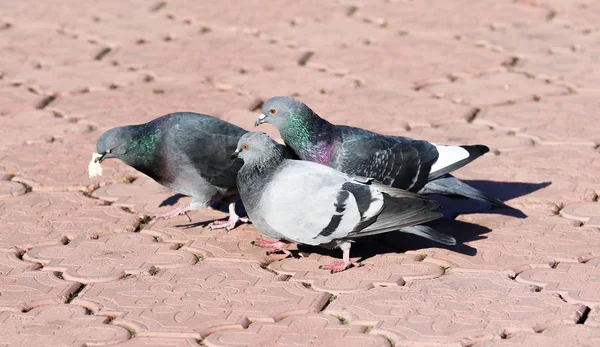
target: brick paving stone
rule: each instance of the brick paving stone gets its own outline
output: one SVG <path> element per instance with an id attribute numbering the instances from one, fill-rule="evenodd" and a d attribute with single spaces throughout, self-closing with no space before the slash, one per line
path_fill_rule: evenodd
<path id="1" fill-rule="evenodd" d="M 540 333 L 517 332 L 505 339 L 497 339 L 489 341 L 485 341 L 477 343 L 472 347 L 479 347 L 528 346 L 537 346 L 556 347 L 571 346 L 592 347 L 600 344 L 600 328 L 585 326 L 587 325 L 562 325 L 547 329 Z"/>
<path id="2" fill-rule="evenodd" d="M 0 311 L 12 311 L 16 312 L 27 311 L 37 306 L 63 303 L 75 292 L 80 288 L 80 284 L 59 279 L 53 273 L 38 271 L 40 266 L 25 262 L 17 258 L 16 254 L 6 253 L 0 255 L 0 302 Z"/>
<path id="3" fill-rule="evenodd" d="M 337 294 L 364 291 L 380 286 L 387 287 L 402 286 L 408 281 L 420 279 L 432 279 L 444 275 L 444 270 L 439 265 L 421 261 L 421 257 L 415 254 L 397 255 L 378 255 L 363 262 L 364 266 L 339 273 L 332 274 L 328 271 L 319 269 L 319 266 L 333 263 L 336 259 L 314 253 L 307 257 L 296 259 L 289 258 L 270 264 L 269 268 L 280 274 L 291 275 L 289 281 L 307 283 L 315 290 Z"/>
<path id="4" fill-rule="evenodd" d="M 162 81 L 158 79 L 135 87 L 93 92 L 71 97 L 59 98 L 48 107 L 70 117 L 78 117 L 98 126 L 100 131 L 105 131 L 109 128 L 126 124 L 140 124 L 169 113 L 189 111 L 206 114 L 221 118 L 230 109 L 248 109 L 253 101 L 247 96 L 239 95 L 231 91 L 220 91 L 207 84 L 184 85 L 174 80 Z"/>
<path id="5" fill-rule="evenodd" d="M 391 29 L 408 31 L 409 34 L 415 32 L 426 32 L 433 35 L 448 35 L 452 33 L 459 34 L 479 28 L 510 23 L 526 23 L 531 21 L 542 20 L 547 15 L 547 10 L 540 8 L 521 6 L 513 1 L 500 1 L 488 0 L 484 1 L 472 0 L 462 0 L 450 2 L 424 1 L 415 2 L 411 1 L 378 1 L 362 4 L 355 15 L 359 19 L 370 21 L 376 24 L 383 25 Z M 470 16 L 463 16 L 467 9 Z"/>
<path id="6" fill-rule="evenodd" d="M 253 226 L 241 224 L 227 233 L 220 229 L 210 230 L 207 226 L 211 221 L 228 217 L 225 213 L 210 209 L 206 209 L 199 213 L 189 214 L 192 219 L 191 224 L 181 218 L 162 221 L 145 228 L 140 232 L 158 237 L 165 242 L 183 244 L 182 250 L 202 254 L 205 261 L 231 262 L 244 262 L 257 263 L 265 260 L 265 248 L 253 246 L 250 242 L 263 236 Z"/>
<path id="7" fill-rule="evenodd" d="M 453 38 L 443 38 L 417 34 L 402 36 L 395 32 L 381 30 L 384 35 L 377 41 L 367 44 L 363 42 L 351 42 L 340 47 L 344 43 L 339 41 L 323 43 L 323 48 L 319 49 L 309 63 L 319 64 L 335 69 L 348 70 L 352 74 L 365 79 L 365 86 L 402 87 L 427 79 L 445 77 L 452 73 L 478 74 L 491 71 L 496 71 L 507 58 L 497 53 L 491 51 L 484 53 L 476 47 L 467 45 Z M 311 23 L 315 28 L 302 30 L 322 33 L 327 37 L 335 38 L 344 37 L 344 25 L 330 26 L 318 23 Z M 423 50 L 427 50 L 432 53 L 426 56 L 422 54 Z M 339 29 L 333 33 L 326 34 L 328 30 Z M 373 61 L 374 57 L 378 57 L 376 65 Z"/>
<path id="8" fill-rule="evenodd" d="M 282 28 L 304 22 L 321 21 L 326 21 L 345 15 L 346 8 L 335 1 L 324 1 L 312 0 L 299 3 L 289 0 L 280 0 L 269 3 L 269 6 L 259 6 L 264 4 L 258 1 L 248 1 L 240 4 L 234 0 L 227 0 L 215 6 L 216 2 L 202 3 L 191 0 L 187 0 L 167 5 L 162 11 L 168 14 L 172 13 L 183 18 L 191 18 L 203 24 L 228 28 L 233 27 L 272 31 L 276 33 Z M 249 17 L 248 13 L 256 13 L 257 15 Z M 295 9 L 289 12 L 290 5 Z"/>
<path id="9" fill-rule="evenodd" d="M 0 251 L 13 252 L 17 249 L 28 249 L 34 246 L 60 244 L 79 237 L 97 238 L 101 235 L 118 232 L 133 231 L 138 223 L 137 216 L 112 206 L 103 206 L 96 200 L 87 198 L 79 193 L 64 193 L 42 194 L 33 192 L 20 196 L 0 199 L 0 218 L 2 222 L 2 228 L 0 232 Z"/>
<path id="10" fill-rule="evenodd" d="M 504 332 L 513 333 L 520 331 L 540 331 L 559 324 L 574 324 L 585 311 L 585 306 L 568 304 L 550 293 L 536 292 L 529 286 L 519 284 L 502 275 L 477 273 L 473 274 L 452 273 L 434 280 L 413 281 L 404 287 L 375 288 L 365 292 L 341 295 L 328 306 L 324 313 L 339 315 L 348 320 L 350 324 L 373 325 L 372 333 L 383 333 L 401 344 L 437 343 L 446 344 L 463 342 L 467 344 L 498 335 Z"/>
<path id="11" fill-rule="evenodd" d="M 532 141 L 528 138 L 516 136 L 508 136 L 504 133 L 485 126 L 463 123 L 456 123 L 435 127 L 418 127 L 414 128 L 406 135 L 410 137 L 427 140 L 436 143 L 452 144 L 456 145 L 475 144 L 484 144 L 489 147 L 492 151 L 496 150 L 503 152 L 516 151 L 533 146 Z M 488 153 L 484 157 L 493 157 L 494 153 Z"/>
<path id="12" fill-rule="evenodd" d="M 91 283 L 113 281 L 123 278 L 127 275 L 138 274 L 150 271 L 155 268 L 173 268 L 188 267 L 197 263 L 197 257 L 191 253 L 176 250 L 176 246 L 158 242 L 152 236 L 136 233 L 122 233 L 93 239 L 78 238 L 73 240 L 67 245 L 56 245 L 36 247 L 27 252 L 22 259 L 42 264 L 44 271 L 57 271 L 62 273 L 62 278 L 87 284 Z"/>
<path id="13" fill-rule="evenodd" d="M 600 306 L 593 306 L 595 307 L 591 307 L 591 309 L 585 322 L 584 323 L 588 326 L 592 326 L 600 328 Z"/>
<path id="14" fill-rule="evenodd" d="M 475 254 L 466 251 L 464 246 L 451 247 L 448 249 L 432 248 L 425 249 L 418 251 L 431 257 L 430 261 L 440 260 L 444 266 L 450 266 L 453 272 L 468 272 L 473 273 L 500 272 L 513 276 L 532 268 L 549 269 L 551 265 L 561 262 L 575 262 L 588 259 L 599 254 L 600 244 L 600 233 L 580 228 L 567 219 L 552 215 L 533 215 L 528 211 L 530 215 L 525 219 L 519 219 L 512 217 L 500 217 L 488 218 L 489 223 L 479 215 L 460 216 L 459 219 L 487 227 L 493 230 L 483 235 L 482 239 L 464 243 L 475 250 Z M 468 237 L 469 230 L 459 231 L 447 230 L 460 242 L 463 238 Z M 447 231 L 441 226 L 440 231 Z"/>
<path id="15" fill-rule="evenodd" d="M 174 205 L 167 205 L 165 201 L 175 194 L 175 193 L 157 183 L 147 176 L 140 174 L 140 177 L 131 183 L 112 184 L 101 187 L 93 192 L 92 196 L 101 200 L 112 203 L 114 206 L 127 208 L 137 213 L 141 214 L 154 215 L 166 212 L 175 208 Z M 185 197 L 176 204 L 189 202 L 189 198 Z M 177 217 L 178 220 L 182 220 L 185 216 Z"/>
<path id="16" fill-rule="evenodd" d="M 466 35 L 469 38 L 475 41 L 481 40 L 485 41 L 491 45 L 501 47 L 505 52 L 525 56 L 550 54 L 557 51 L 562 52 L 571 52 L 574 46 L 584 50 L 589 46 L 593 45 L 597 39 L 593 35 L 560 23 L 553 21 L 540 21 L 540 22 L 523 25 L 524 24 L 499 28 L 491 28 Z"/>
<path id="17" fill-rule="evenodd" d="M 6 312 L 0 313 L 0 323 L 2 324 L 4 333 L 0 337 L 0 343 L 4 346 L 31 346 L 35 345 L 44 346 L 68 346 L 83 345 L 92 346 L 109 345 L 129 339 L 130 335 L 126 328 L 107 324 L 110 319 L 106 317 L 89 316 L 83 307 L 72 305 L 48 305 L 35 308 L 25 313 Z"/>
<path id="18" fill-rule="evenodd" d="M 520 182 L 528 184 L 552 183 L 543 188 L 528 193 L 526 189 L 517 189 L 513 192 L 500 190 L 496 193 L 500 195 L 508 194 L 518 195 L 510 203 L 528 204 L 531 209 L 537 205 L 557 204 L 560 206 L 575 202 L 595 200 L 595 192 L 600 191 L 600 182 L 595 174 L 600 164 L 595 149 L 578 146 L 545 146 L 536 144 L 532 146 L 521 148 L 515 151 L 501 152 L 498 156 L 486 155 L 476 160 L 457 172 L 457 176 L 463 179 L 482 179 L 499 182 Z"/>
<path id="19" fill-rule="evenodd" d="M 561 216 L 569 219 L 578 220 L 584 223 L 585 226 L 590 227 L 594 227 L 596 228 L 600 227 L 600 203 L 596 202 L 583 202 L 579 203 L 575 203 L 567 205 L 562 209 L 560 211 Z"/>
<path id="20" fill-rule="evenodd" d="M 42 97 L 34 93 L 27 90 L 23 87 L 16 86 L 12 86 L 8 84 L 4 84 L 5 80 L 0 83 L 0 113 L 1 119 L 4 124 L 15 123 L 19 121 L 12 116 L 9 122 L 7 115 L 13 115 L 22 111 L 31 111 L 42 99 Z"/>
<path id="21" fill-rule="evenodd" d="M 0 199 L 3 199 L 15 196 L 19 196 L 25 194 L 26 192 L 26 187 L 22 184 L 17 182 L 7 181 L 0 181 Z"/>
<path id="22" fill-rule="evenodd" d="M 600 258 L 595 258 L 585 263 L 570 263 L 562 262 L 557 264 L 555 268 L 549 269 L 532 269 L 519 274 L 516 280 L 522 283 L 531 284 L 542 286 L 544 291 L 555 292 L 560 294 L 567 302 L 583 304 L 589 306 L 600 306 L 600 294 L 597 289 L 600 284 Z"/>
<path id="23" fill-rule="evenodd" d="M 117 160 L 111 161 L 110 165 L 104 166 L 103 176 L 99 178 L 90 178 L 88 172 L 88 166 L 92 153 L 96 150 L 95 142 L 101 134 L 97 131 L 88 131 L 79 135 L 70 135 L 50 141 L 34 141 L 11 149 L 0 154 L 0 170 L 15 175 L 13 180 L 27 184 L 34 191 L 49 191 L 53 192 L 62 191 L 87 191 L 102 184 L 118 182 L 128 177 L 136 177 L 136 171 Z M 33 134 L 30 138 L 36 138 Z"/>
<path id="24" fill-rule="evenodd" d="M 20 147 L 22 148 L 35 144 L 42 146 L 49 146 L 52 142 L 57 142 L 61 143 L 71 137 L 75 137 L 83 135 L 88 136 L 91 132 L 90 126 L 86 124 L 68 121 L 68 120 L 56 117 L 52 112 L 45 110 L 34 110 L 31 109 L 12 113 L 7 117 L 0 117 L 0 127 L 2 127 L 2 132 L 10 136 L 3 136 L 0 140 L 0 147 L 7 151 Z"/>
<path id="25" fill-rule="evenodd" d="M 117 316 L 113 323 L 126 326 L 134 330 L 137 336 L 192 338 L 199 338 L 221 330 L 240 329 L 247 327 L 252 322 L 273 322 L 292 315 L 319 311 L 328 301 L 330 294 L 316 292 L 298 283 L 281 281 L 282 277 L 262 269 L 257 265 L 237 263 L 203 262 L 196 266 L 177 269 L 160 270 L 155 276 L 147 275 L 134 276 L 120 281 L 107 283 L 95 283 L 87 286 L 73 302 L 91 309 L 97 315 Z"/>
<path id="26" fill-rule="evenodd" d="M 197 347 L 200 345 L 196 339 L 172 338 L 143 337 L 134 337 L 122 343 L 115 344 L 114 346 L 131 347 L 159 347 Z"/>
<path id="27" fill-rule="evenodd" d="M 563 97 L 542 98 L 539 102 L 530 102 L 500 107 L 488 108 L 479 113 L 474 121 L 475 124 L 491 126 L 500 131 L 511 131 L 522 136 L 528 136 L 543 145 L 579 145 L 593 147 L 597 138 L 599 129 L 592 123 L 573 122 L 574 117 L 586 118 L 592 116 L 600 100 L 600 92 L 581 92 L 576 94 Z M 522 117 L 527 114 L 527 122 L 522 122 Z M 547 121 L 552 118 L 552 122 Z"/>
<path id="28" fill-rule="evenodd" d="M 442 84 L 425 87 L 424 91 L 436 96 L 443 97 L 458 103 L 464 103 L 475 106 L 485 106 L 504 105 L 519 102 L 532 100 L 536 97 L 540 97 L 564 95 L 570 93 L 566 87 L 547 83 L 535 79 L 529 78 L 521 74 L 511 73 L 510 72 L 486 75 L 476 78 L 459 79 L 451 83 Z M 477 92 L 483 90 L 487 91 L 484 93 Z"/>
<path id="29" fill-rule="evenodd" d="M 206 346 L 213 347 L 246 346 L 296 346 L 300 345 L 325 346 L 341 345 L 346 346 L 391 346 L 390 342 L 382 336 L 371 334 L 365 334 L 367 327 L 345 325 L 334 316 L 319 314 L 307 314 L 287 317 L 277 323 L 265 322 L 254 322 L 246 329 L 242 331 L 226 331 L 218 332 L 207 337 L 203 342 Z"/>
<path id="30" fill-rule="evenodd" d="M 589 29 L 598 28 L 597 18 L 600 13 L 600 6 L 596 1 L 580 0 L 573 1 L 553 0 L 537 0 L 533 1 L 529 0 L 519 0 L 527 6 L 537 6 L 551 10 L 550 15 L 552 15 L 553 19 L 561 22 L 565 22 L 583 29 Z"/>

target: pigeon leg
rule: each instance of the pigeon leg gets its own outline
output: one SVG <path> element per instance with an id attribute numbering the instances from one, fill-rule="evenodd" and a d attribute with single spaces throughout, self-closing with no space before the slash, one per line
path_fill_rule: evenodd
<path id="1" fill-rule="evenodd" d="M 239 221 L 246 223 L 250 220 L 246 217 L 240 217 L 236 214 L 235 209 L 235 202 L 229 203 L 229 217 L 227 221 L 223 222 L 219 222 L 215 221 L 209 228 L 211 230 L 217 229 L 224 228 L 228 231 L 234 228 Z"/>
<path id="2" fill-rule="evenodd" d="M 348 248 L 343 248 L 343 260 L 341 261 L 337 261 L 330 265 L 325 265 L 321 267 L 322 269 L 331 270 L 331 273 L 334 273 L 341 272 L 347 269 L 352 266 L 359 267 L 363 265 L 361 263 L 350 260 L 350 246 L 346 247 Z"/>
<path id="3" fill-rule="evenodd" d="M 166 220 L 185 213 L 191 209 L 192 209 L 191 205 L 189 204 L 185 204 L 173 210 L 163 214 L 155 216 L 156 221 L 157 220 L 161 220 L 162 219 Z"/>
<path id="4" fill-rule="evenodd" d="M 292 255 L 290 251 L 286 248 L 289 243 L 289 242 L 284 240 L 270 241 L 262 239 L 261 239 L 257 241 L 252 241 L 252 244 L 259 247 L 268 248 L 267 254 L 275 253 L 280 251 L 287 255 L 288 257 Z"/>

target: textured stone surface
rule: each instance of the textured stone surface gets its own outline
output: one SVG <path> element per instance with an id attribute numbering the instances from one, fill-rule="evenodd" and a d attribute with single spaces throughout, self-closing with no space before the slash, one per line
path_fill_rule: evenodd
<path id="1" fill-rule="evenodd" d="M 277 323 L 257 322 L 253 323 L 243 331 L 225 331 L 214 333 L 202 342 L 207 346 L 215 347 L 236 346 L 296 346 L 300 345 L 323 346 L 341 345 L 346 346 L 391 346 L 390 342 L 382 336 L 370 334 L 365 334 L 366 328 L 354 325 L 345 325 L 337 318 L 329 315 L 315 314 L 301 315 L 287 317 Z"/>
<path id="2" fill-rule="evenodd" d="M 581 263 L 558 263 L 554 269 L 534 269 L 523 272 L 517 277 L 517 281 L 524 283 L 538 285 L 542 287 L 547 291 L 559 293 L 567 302 L 583 304 L 589 306 L 600 306 L 600 294 L 597 289 L 600 284 L 600 258 L 595 258 L 583 264 Z"/>
<path id="3" fill-rule="evenodd" d="M 30 309 L 39 306 L 52 304 L 63 303 L 79 288 L 81 284 L 62 280 L 51 273 L 38 271 L 40 266 L 25 262 L 17 258 L 15 254 L 6 253 L 0 255 L 0 311 L 13 311 L 17 312 Z"/>
<path id="4" fill-rule="evenodd" d="M 96 283 L 85 288 L 73 302 L 91 309 L 95 314 L 118 316 L 114 323 L 127 326 L 134 330 L 138 336 L 153 336 L 198 338 L 220 330 L 240 329 L 248 326 L 250 322 L 271 322 L 295 314 L 317 312 L 325 305 L 331 295 L 313 291 L 298 283 L 279 281 L 280 277 L 262 269 L 256 265 L 236 263 L 214 263 L 202 262 L 196 266 L 162 271 L 154 276 L 148 275 L 128 278 L 121 281 L 100 284 Z"/>
<path id="5" fill-rule="evenodd" d="M 33 192 L 0 200 L 0 214 L 2 221 L 2 231 L 0 235 L 0 250 L 12 252 L 16 249 L 26 249 L 38 245 L 58 244 L 67 242 L 78 237 L 85 238 L 96 238 L 101 235 L 129 231 L 133 231 L 138 221 L 135 215 L 113 206 L 104 206 L 99 201 L 87 198 L 80 193 L 37 193 Z"/>
<path id="6" fill-rule="evenodd" d="M 475 340 L 488 336 L 500 335 L 504 331 L 510 332 L 521 331 L 540 331 L 554 325 L 576 322 L 585 310 L 585 306 L 567 304 L 555 295 L 549 293 L 537 292 L 530 286 L 518 284 L 503 276 L 495 274 L 466 274 L 452 273 L 437 280 L 415 281 L 404 287 L 396 288 L 375 288 L 365 292 L 341 296 L 330 304 L 324 312 L 341 316 L 350 321 L 351 324 L 362 324 L 375 325 L 373 332 L 388 331 L 396 342 L 415 341 L 446 343 Z"/>
<path id="7" fill-rule="evenodd" d="M 137 274 L 150 271 L 156 268 L 174 268 L 191 266 L 197 262 L 197 257 L 190 253 L 176 250 L 176 245 L 160 243 L 150 236 L 134 233 L 122 233 L 103 237 L 94 240 L 79 238 L 72 241 L 67 245 L 37 247 L 27 252 L 23 259 L 44 265 L 43 271 L 56 271 L 61 272 L 63 278 L 84 283 L 105 282 L 113 281 L 122 278 L 128 274 Z"/>
<path id="8" fill-rule="evenodd" d="M 7 346 L 37 345 L 54 346 L 97 345 L 108 345 L 127 340 L 131 335 L 124 327 L 106 324 L 111 320 L 107 317 L 88 316 L 84 308 L 74 305 L 49 305 L 35 308 L 26 313 L 6 312 L 0 313 L 0 320 L 5 332 L 0 337 L 0 344 Z"/>
<path id="9" fill-rule="evenodd" d="M 598 207 L 600 161 L 598 117 L 600 85 L 600 2 L 588 0 L 318 1 L 239 1 L 85 0 L 77 7 L 69 0 L 19 0 L 0 3 L 0 323 L 3 327 L 0 345 L 89 345 L 160 346 L 310 344 L 439 346 L 498 345 L 546 346 L 596 345 L 600 316 L 597 264 L 600 254 Z M 491 151 L 453 174 L 516 209 L 494 209 L 474 201 L 440 198 L 446 218 L 430 225 L 458 239 L 456 246 L 444 246 L 406 233 L 390 233 L 357 240 L 351 256 L 365 264 L 334 275 L 317 267 L 340 258 L 341 251 L 290 245 L 294 258 L 268 254 L 250 242 L 262 236 L 252 224 L 241 225 L 229 232 L 207 228 L 213 220 L 226 218 L 226 205 L 190 212 L 191 222 L 184 216 L 149 224 L 144 216 L 164 212 L 190 200 L 171 192 L 116 159 L 103 162 L 103 177 L 88 178 L 87 166 L 99 135 L 112 127 L 143 123 L 170 112 L 187 111 L 209 114 L 251 130 L 265 131 L 281 143 L 281 136 L 272 125 L 252 126 L 266 98 L 284 94 L 296 96 L 330 122 L 451 145 L 485 144 Z"/>

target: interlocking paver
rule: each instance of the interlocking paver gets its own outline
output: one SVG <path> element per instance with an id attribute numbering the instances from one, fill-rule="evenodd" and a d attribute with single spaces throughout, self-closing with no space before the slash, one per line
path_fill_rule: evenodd
<path id="1" fill-rule="evenodd" d="M 425 87 L 424 91 L 440 97 L 446 98 L 455 102 L 469 104 L 475 106 L 487 106 L 502 105 L 532 100 L 538 97 L 565 95 L 569 93 L 568 87 L 546 83 L 540 80 L 529 78 L 521 74 L 507 72 L 487 75 L 476 78 L 459 79 L 451 83 L 442 84 Z M 479 93 L 478 90 L 486 90 L 486 93 Z"/>
<path id="2" fill-rule="evenodd" d="M 136 233 L 121 233 L 94 239 L 77 238 L 66 245 L 36 247 L 27 252 L 24 256 L 25 260 L 42 264 L 44 271 L 60 271 L 64 279 L 85 283 L 104 282 L 117 280 L 124 277 L 128 274 L 138 274 L 156 268 L 174 268 L 187 267 L 197 263 L 197 257 L 191 253 L 175 250 L 176 246 L 157 242 L 152 236 Z"/>
<path id="3" fill-rule="evenodd" d="M 61 346 L 90 345 L 97 346 L 114 344 L 129 339 L 130 334 L 125 328 L 106 324 L 111 320 L 107 317 L 88 316 L 84 308 L 76 305 L 50 305 L 35 308 L 25 313 L 6 312 L 0 313 L 0 323 L 2 323 L 4 333 L 0 335 L 0 343 L 4 346 L 31 346 L 35 345 L 44 346 Z"/>
<path id="4" fill-rule="evenodd" d="M 475 250 L 475 254 L 468 252 L 461 251 L 461 246 L 448 250 L 436 248 L 423 249 L 419 251 L 443 262 L 455 272 L 470 272 L 474 273 L 499 272 L 512 276 L 532 268 L 548 269 L 552 265 L 558 262 L 575 262 L 588 259 L 599 254 L 600 240 L 600 233 L 583 229 L 575 225 L 570 220 L 549 214 L 548 216 L 538 215 L 531 215 L 526 219 L 519 219 L 512 217 L 500 217 L 496 216 L 487 223 L 480 215 L 460 216 L 459 219 L 492 228 L 492 232 L 486 233 L 482 239 L 466 242 L 466 245 Z M 468 236 L 469 230 L 451 233 L 459 240 L 464 237 Z M 447 231 L 442 224 L 440 230 Z"/>
<path id="5" fill-rule="evenodd" d="M 564 345 L 594 343 L 600 323 L 600 305 L 592 288 L 597 283 L 595 262 L 599 259 L 600 238 L 597 208 L 600 191 L 597 118 L 600 50 L 599 2 L 587 0 L 323 1 L 210 1 L 86 0 L 78 7 L 68 0 L 19 0 L 0 4 L 0 221 L 0 282 L 4 284 L 0 301 L 0 322 L 11 316 L 17 323 L 41 310 L 62 319 L 54 304 L 78 311 L 72 316 L 95 321 L 85 330 L 79 322 L 54 325 L 46 317 L 28 328 L 27 342 L 56 345 L 115 344 L 130 346 L 165 346 L 275 344 L 331 344 L 388 345 L 379 333 L 404 346 L 454 346 L 475 344 Z M 297 96 L 330 122 L 457 146 L 481 142 L 492 150 L 454 174 L 519 210 L 497 209 L 470 201 L 441 198 L 446 218 L 431 225 L 459 240 L 456 246 L 443 246 L 406 233 L 389 233 L 358 242 L 352 252 L 365 266 L 334 275 L 317 267 L 340 255 L 334 251 L 289 245 L 296 258 L 284 259 L 250 243 L 262 235 L 249 223 L 227 232 L 207 228 L 212 220 L 226 217 L 222 207 L 190 212 L 191 222 L 184 216 L 146 225 L 143 215 L 154 215 L 186 200 L 117 160 L 103 162 L 104 176 L 90 179 L 86 169 L 98 137 L 110 127 L 143 123 L 169 112 L 190 111 L 213 115 L 252 130 L 264 131 L 281 141 L 274 126 L 253 127 L 262 101 L 282 93 Z M 337 295 L 325 311 L 336 310 L 337 319 L 320 311 L 333 293 Z M 24 340 L 1 337 L 0 344 L 22 345 Z M 85 317 L 79 303 L 90 309 Z M 94 342 L 82 337 L 98 336 Z"/>
<path id="6" fill-rule="evenodd" d="M 302 284 L 280 281 L 281 277 L 264 270 L 257 265 L 237 263 L 203 262 L 197 266 L 161 271 L 154 276 L 144 275 L 129 278 L 116 282 L 88 285 L 73 302 L 91 309 L 96 314 L 118 316 L 113 323 L 127 326 L 136 331 L 137 336 L 184 337 L 197 338 L 222 330 L 246 328 L 250 322 L 271 322 L 291 315 L 319 311 L 326 303 L 330 295 L 305 288 Z"/>
<path id="7" fill-rule="evenodd" d="M 559 324 L 574 324 L 585 311 L 585 306 L 568 304 L 550 293 L 536 292 L 529 286 L 516 283 L 505 276 L 494 274 L 480 274 L 450 273 L 449 275 L 433 280 L 413 281 L 404 287 L 375 288 L 365 292 L 341 295 L 329 305 L 324 312 L 341 316 L 350 321 L 351 324 L 374 325 L 372 332 L 378 333 L 384 331 L 396 341 L 401 344 L 405 342 L 417 344 L 423 342 L 452 343 L 472 341 L 500 334 L 505 331 L 511 333 L 518 331 L 540 331 Z"/>
<path id="8" fill-rule="evenodd" d="M 486 109 L 481 112 L 473 122 L 486 126 L 491 126 L 500 131 L 511 131 L 522 136 L 528 136 L 545 145 L 579 145 L 593 147 L 599 130 L 595 124 L 587 122 L 573 122 L 571 117 L 589 117 L 600 102 L 600 93 L 591 91 L 583 92 L 563 97 L 543 98 L 539 101 Z M 526 113 L 527 123 L 520 120 Z M 570 117 L 561 117 L 565 112 L 569 113 Z M 547 121 L 553 119 L 552 123 Z"/>
<path id="9" fill-rule="evenodd" d="M 33 192 L 20 196 L 0 199 L 0 218 L 2 222 L 2 228 L 0 234 L 0 251 L 13 252 L 17 249 L 28 249 L 34 246 L 60 244 L 79 237 L 86 238 L 96 238 L 102 235 L 118 232 L 133 231 L 138 223 L 138 217 L 119 208 L 111 206 L 103 206 L 99 201 L 87 198 L 79 193 L 62 193 L 42 194 Z"/>
<path id="10" fill-rule="evenodd" d="M 219 229 L 211 230 L 206 226 L 214 220 L 228 217 L 225 213 L 210 209 L 206 209 L 202 213 L 190 214 L 192 220 L 191 224 L 186 220 L 181 218 L 162 221 L 145 228 L 140 232 L 160 238 L 165 242 L 183 244 L 182 249 L 192 252 L 202 254 L 206 261 L 243 262 L 257 263 L 265 260 L 265 249 L 260 247 L 252 246 L 251 241 L 258 239 L 262 236 L 255 228 L 247 225 L 240 225 L 228 232 Z"/>
<path id="11" fill-rule="evenodd" d="M 94 191 L 91 195 L 101 200 L 109 202 L 115 206 L 128 208 L 138 213 L 152 215 L 163 213 L 174 208 L 171 204 L 163 203 L 175 194 L 167 188 L 162 186 L 147 176 L 139 174 L 141 176 L 132 183 L 126 183 L 106 185 Z M 184 203 L 189 202 L 187 198 L 183 198 L 177 203 Z"/>
<path id="12" fill-rule="evenodd" d="M 567 205 L 562 209 L 560 211 L 561 216 L 569 219 L 578 220 L 584 223 L 585 226 L 590 227 L 600 227 L 600 203 L 596 202 L 583 202 L 579 203 L 575 203 Z"/>
<path id="13" fill-rule="evenodd" d="M 64 303 L 69 297 L 72 294 L 80 288 L 80 284 L 59 279 L 53 273 L 37 271 L 39 267 L 23 261 L 17 258 L 16 254 L 6 253 L 0 255 L 0 311 L 12 311 L 19 312 L 23 310 L 29 310 L 37 306 Z"/>
<path id="14" fill-rule="evenodd" d="M 68 191 L 87 191 L 92 187 L 103 183 L 119 181 L 129 177 L 136 177 L 136 171 L 117 160 L 113 161 L 110 166 L 107 165 L 101 178 L 90 178 L 87 167 L 92 153 L 96 150 L 95 142 L 100 135 L 99 131 L 87 131 L 79 135 L 69 135 L 61 139 L 46 141 L 34 141 L 29 144 L 25 143 L 0 154 L 0 170 L 16 175 L 12 180 L 24 183 L 31 187 L 33 191 L 47 192 Z"/>
<path id="15" fill-rule="evenodd" d="M 497 339 L 490 341 L 485 341 L 475 344 L 474 347 L 478 347 L 529 346 L 536 346 L 557 347 L 570 346 L 592 347 L 600 344 L 600 328 L 586 326 L 584 325 L 564 325 L 550 328 L 539 333 L 518 332 L 509 336 L 505 339 Z"/>
<path id="16" fill-rule="evenodd" d="M 246 329 L 242 331 L 224 331 L 213 334 L 202 341 L 207 346 L 211 347 L 248 346 L 296 346 L 300 345 L 323 346 L 341 345 L 346 346 L 391 346 L 390 342 L 382 336 L 370 334 L 365 334 L 366 327 L 345 325 L 337 318 L 329 315 L 317 314 L 307 314 L 287 317 L 277 323 L 265 322 L 254 322 Z"/>
<path id="17" fill-rule="evenodd" d="M 299 259 L 288 258 L 268 266 L 277 273 L 291 276 L 290 281 L 308 283 L 316 290 L 336 294 L 363 291 L 380 286 L 401 286 L 409 281 L 417 279 L 430 279 L 442 276 L 445 272 L 439 265 L 421 261 L 421 257 L 415 254 L 401 255 L 379 255 L 363 262 L 363 266 L 352 270 L 335 274 L 319 269 L 319 266 L 329 264 L 333 262 L 332 258 L 314 253 L 309 256 Z"/>
<path id="18" fill-rule="evenodd" d="M 197 339 L 174 338 L 147 337 L 146 337 L 134 337 L 126 341 L 113 346 L 132 347 L 159 347 L 157 346 L 166 347 L 198 347 L 199 343 Z"/>
<path id="19" fill-rule="evenodd" d="M 595 258 L 585 263 L 572 263 L 562 262 L 557 264 L 555 268 L 549 269 L 532 269 L 519 274 L 516 280 L 523 283 L 539 285 L 543 287 L 545 291 L 555 292 L 560 294 L 567 302 L 584 304 L 588 306 L 600 306 L 600 294 L 597 289 L 600 284 L 600 258 Z"/>

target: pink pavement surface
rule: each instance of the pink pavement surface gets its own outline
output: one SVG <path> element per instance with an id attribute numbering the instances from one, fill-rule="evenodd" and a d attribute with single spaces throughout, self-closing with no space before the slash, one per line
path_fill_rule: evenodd
<path id="1" fill-rule="evenodd" d="M 0 3 L 0 346 L 391 346 L 600 346 L 600 61 L 600 0 L 309 0 L 301 1 L 19 0 Z M 192 224 L 183 216 L 146 226 L 147 217 L 173 208 L 173 193 L 118 161 L 106 161 L 102 178 L 88 178 L 87 165 L 99 134 L 112 127 L 144 122 L 173 111 L 192 111 L 210 114 L 251 129 L 261 100 L 280 94 L 295 95 L 331 121 L 440 143 L 489 145 L 491 152 L 456 173 L 458 177 L 504 200 L 523 213 L 486 209 L 472 202 L 443 200 L 451 207 L 470 212 L 434 225 L 460 242 L 449 248 L 395 232 L 359 242 L 351 254 L 365 265 L 332 275 L 318 266 L 333 262 L 341 253 L 300 247 L 306 257 L 282 259 L 250 244 L 261 235 L 249 224 L 228 232 L 208 230 L 207 223 L 226 215 L 216 210 L 192 211 Z M 278 138 L 272 126 L 260 128 Z"/>

